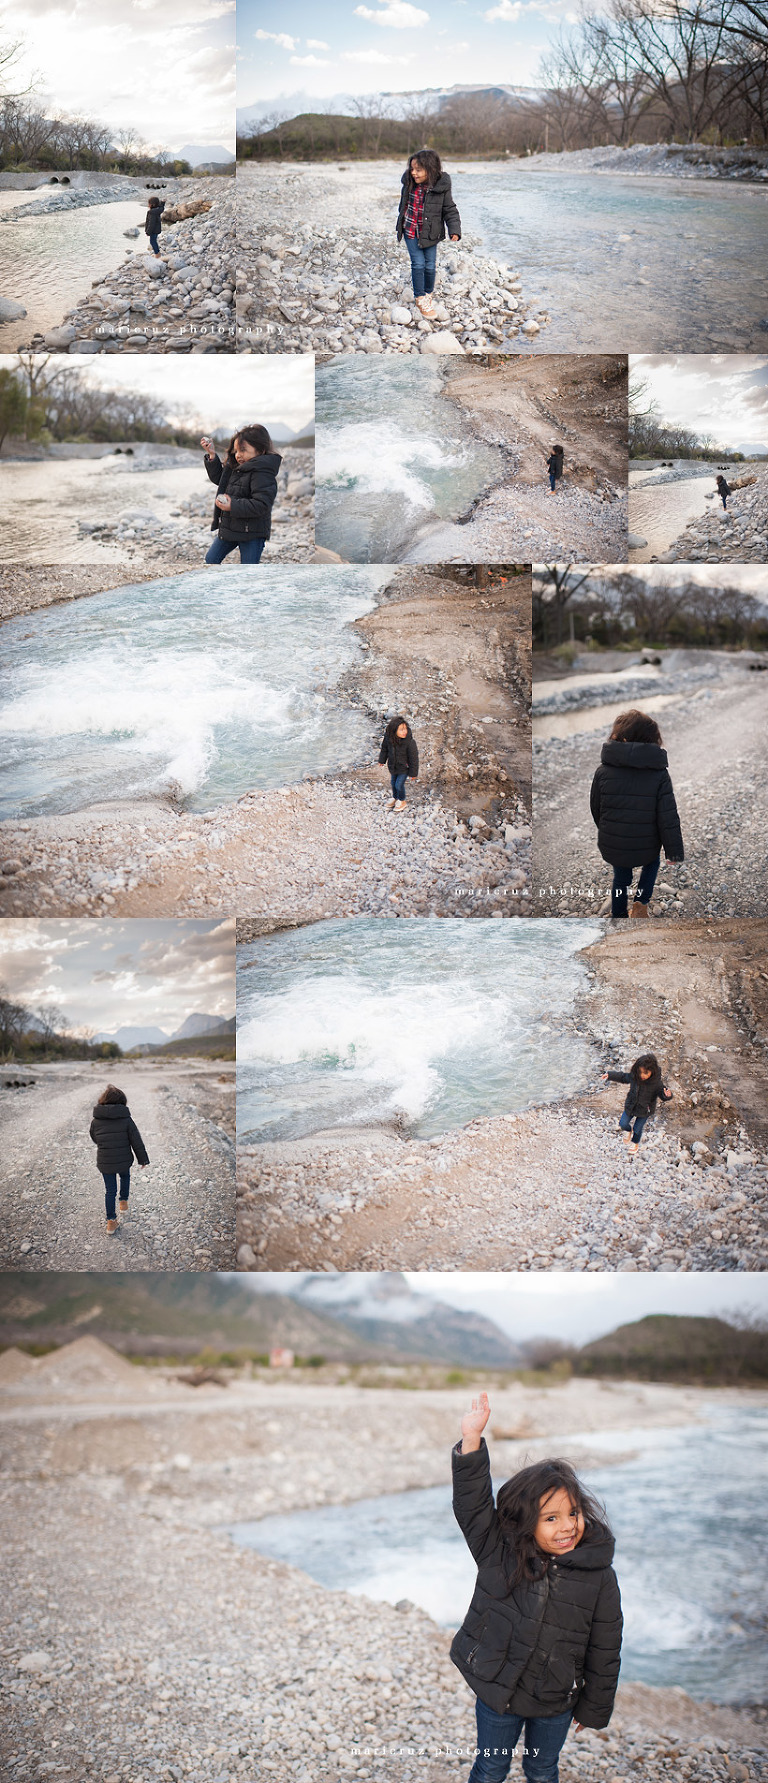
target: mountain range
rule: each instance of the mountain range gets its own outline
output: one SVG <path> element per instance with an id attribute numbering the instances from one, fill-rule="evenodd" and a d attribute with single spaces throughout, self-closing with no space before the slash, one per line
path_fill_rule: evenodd
<path id="1" fill-rule="evenodd" d="M 94 1044 L 115 1043 L 124 1051 L 131 1050 L 139 1046 L 165 1045 L 171 1042 L 213 1033 L 232 1031 L 233 1021 L 226 1021 L 222 1018 L 194 1012 L 187 1017 L 180 1027 L 171 1034 L 156 1026 L 138 1026 L 124 1025 L 112 1032 L 101 1031 L 94 1036 Z"/>
<path id="2" fill-rule="evenodd" d="M 234 153 L 220 145 L 184 145 L 178 152 L 178 157 L 188 161 L 193 168 L 198 166 L 212 164 L 217 165 L 231 163 L 235 158 Z"/>

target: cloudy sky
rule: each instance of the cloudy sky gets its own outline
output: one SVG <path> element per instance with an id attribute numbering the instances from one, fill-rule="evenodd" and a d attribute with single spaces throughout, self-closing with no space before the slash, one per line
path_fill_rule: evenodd
<path id="1" fill-rule="evenodd" d="M 541 54 L 561 22 L 576 15 L 570 0 L 487 0 L 485 5 L 466 0 L 426 0 L 426 4 L 411 4 L 409 0 L 371 0 L 369 5 L 350 0 L 319 5 L 316 0 L 285 0 L 278 13 L 260 0 L 238 0 L 238 103 L 247 107 L 258 101 L 286 101 L 285 109 L 302 110 L 303 103 L 287 104 L 290 100 L 384 91 L 401 91 L 497 81 L 516 86 L 533 83 Z"/>
<path id="2" fill-rule="evenodd" d="M 170 420 L 187 419 L 190 410 L 202 430 L 217 427 L 233 431 L 234 427 L 257 422 L 269 427 L 280 422 L 297 432 L 314 416 L 314 361 L 311 355 L 237 357 L 224 355 L 177 360 L 171 355 L 127 355 L 78 361 L 77 371 L 103 388 L 137 390 L 167 402 Z M 12 356 L 0 357 L 0 366 L 12 367 L 16 362 Z"/>
<path id="3" fill-rule="evenodd" d="M 107 919 L 44 920 L 0 919 L 0 982 L 11 997 L 33 1008 L 54 1004 L 63 1009 L 73 1030 L 113 1031 L 122 1026 L 158 1026 L 170 1034 L 193 1012 L 229 1019 L 235 1012 L 235 921 Z"/>
<path id="4" fill-rule="evenodd" d="M 35 77 L 40 95 L 59 111 L 98 119 L 113 128 L 132 127 L 153 151 L 163 147 L 175 152 L 185 145 L 219 145 L 234 151 L 235 0 L 81 0 L 26 0 L 22 9 L 3 0 L 0 6 L 0 40 L 24 38 L 24 53 L 18 69 L 26 79 Z"/>
<path id="5" fill-rule="evenodd" d="M 646 383 L 665 423 L 683 425 L 699 435 L 711 434 L 716 445 L 723 444 L 742 450 L 768 450 L 768 358 L 761 355 L 728 354 L 724 355 L 639 355 L 631 358 L 632 382 L 640 375 Z"/>

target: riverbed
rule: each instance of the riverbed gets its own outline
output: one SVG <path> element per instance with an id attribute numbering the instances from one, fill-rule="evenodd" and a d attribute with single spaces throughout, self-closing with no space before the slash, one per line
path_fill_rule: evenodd
<path id="1" fill-rule="evenodd" d="M 26 318 L 0 325 L 0 351 L 12 352 L 35 335 L 60 326 L 67 311 L 90 292 L 91 285 L 122 264 L 130 251 L 141 254 L 146 246 L 143 227 L 149 193 L 137 188 L 135 198 L 0 222 L 0 264 L 4 294 L 23 304 L 27 311 Z M 51 195 L 48 187 L 39 192 L 0 192 L 0 211 Z M 134 240 L 125 240 L 125 230 L 138 227 L 141 234 Z"/>
<path id="2" fill-rule="evenodd" d="M 97 459 L 6 461 L 0 462 L 0 490 L 3 498 L 0 513 L 0 562 L 19 564 L 128 563 L 131 553 L 118 542 L 102 542 L 79 532 L 79 519 L 108 524 L 132 513 L 168 522 L 170 533 L 175 528 L 174 512 L 182 501 L 198 496 L 208 487 L 201 460 L 195 468 L 176 464 L 144 469 L 138 456 L 133 460 L 120 456 Z"/>
<path id="3" fill-rule="evenodd" d="M 4 818 L 80 810 L 105 800 L 173 795 L 193 810 L 211 810 L 253 789 L 280 785 L 351 762 L 371 740 L 367 718 L 334 696 L 334 683 L 363 655 L 351 622 L 371 610 L 383 572 L 325 570 L 321 589 L 312 568 L 283 566 L 266 581 L 258 568 L 223 577 L 218 568 L 118 588 L 76 605 L 10 621 L 4 631 L 3 693 L 0 708 L 0 812 Z"/>
<path id="4" fill-rule="evenodd" d="M 370 919 L 319 923 L 295 933 L 273 934 L 238 950 L 238 1113 L 240 1137 L 246 1141 L 288 1139 L 335 1127 L 395 1126 L 417 1137 L 430 1138 L 479 1118 L 503 1114 L 567 1095 L 585 1084 L 592 1052 L 585 1041 L 558 1026 L 587 980 L 579 951 L 602 933 L 594 922 L 559 923 L 513 918 L 500 923 L 482 918 L 471 924 L 447 918 L 401 923 Z"/>
<path id="5" fill-rule="evenodd" d="M 629 549 L 629 562 L 648 562 L 667 552 L 692 520 L 711 516 L 716 527 L 724 513 L 715 485 L 720 465 L 692 465 L 676 464 L 667 472 L 646 465 L 629 471 L 629 531 L 647 541 L 644 546 Z M 725 465 L 726 480 L 744 473 L 745 466 Z"/>

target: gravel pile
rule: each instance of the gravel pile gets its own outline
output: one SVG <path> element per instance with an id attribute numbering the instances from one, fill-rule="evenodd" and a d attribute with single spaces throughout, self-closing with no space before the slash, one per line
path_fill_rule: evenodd
<path id="1" fill-rule="evenodd" d="M 502 483 L 480 499 L 468 523 L 462 526 L 436 526 L 418 545 L 406 554 L 404 561 L 433 561 L 436 556 L 447 562 L 497 562 L 501 561 L 562 562 L 623 561 L 627 555 L 628 524 L 626 492 L 610 485 L 596 492 L 564 479 L 553 496 L 547 486 L 539 488 L 514 479 Z"/>
<path id="2" fill-rule="evenodd" d="M 678 178 L 725 178 L 751 181 L 768 179 L 768 156 L 765 151 L 739 148 L 723 149 L 701 143 L 679 144 L 633 144 L 626 149 L 615 145 L 571 151 L 567 155 L 567 170 L 642 175 L 666 175 Z M 533 170 L 550 167 L 562 171 L 563 155 L 539 154 L 531 158 L 530 165 Z"/>
<path id="3" fill-rule="evenodd" d="M 37 336 L 28 344 L 33 351 L 47 348 L 72 354 L 95 353 L 231 352 L 234 348 L 234 299 L 236 250 L 234 182 L 210 179 L 173 182 L 168 207 L 207 201 L 209 210 L 162 228 L 160 259 L 142 249 L 147 243 L 142 224 L 136 229 L 137 247 L 120 267 L 93 284 L 90 296 L 76 304 L 59 327 Z M 104 202 L 102 192 L 82 194 L 84 203 Z M 36 207 L 23 206 L 16 216 Z"/>
<path id="4" fill-rule="evenodd" d="M 751 480 L 747 486 L 736 489 L 724 511 L 718 495 L 713 496 L 710 514 L 692 522 L 675 541 L 671 549 L 652 561 L 667 562 L 730 562 L 735 563 L 750 562 L 765 563 L 768 559 L 768 470 L 751 470 L 747 472 Z"/>
<path id="5" fill-rule="evenodd" d="M 136 196 L 136 185 L 134 181 L 126 179 L 113 181 L 99 188 L 77 189 L 58 189 L 54 192 L 46 190 L 43 196 L 23 205 L 0 212 L 0 222 L 11 222 L 18 218 L 46 215 L 120 201 Z"/>

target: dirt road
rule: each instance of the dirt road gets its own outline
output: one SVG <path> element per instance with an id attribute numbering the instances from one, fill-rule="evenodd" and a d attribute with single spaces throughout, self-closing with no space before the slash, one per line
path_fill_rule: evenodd
<path id="1" fill-rule="evenodd" d="M 107 1067 L 71 1064 L 0 1072 L 0 1084 L 12 1076 L 34 1078 L 34 1088 L 0 1088 L 3 1217 L 0 1259 L 2 1267 L 127 1271 L 153 1269 L 204 1270 L 232 1267 L 234 1204 L 232 1129 L 233 1111 L 233 1067 L 192 1060 L 109 1065 L 128 1099 L 149 1155 L 150 1166 L 132 1171 L 129 1213 L 115 1237 L 106 1236 L 103 1185 L 89 1133 L 93 1105 L 107 1080 Z"/>
<path id="2" fill-rule="evenodd" d="M 227 1521 L 443 1482 L 462 1401 L 461 1393 L 307 1387 L 284 1381 L 199 1389 L 179 1408 L 180 1387 L 123 1364 L 135 1384 L 105 1379 L 102 1412 L 71 1389 L 30 1409 L 17 1393 L 0 1413 L 4 1480 L 0 1529 L 19 1557 L 0 1609 L 0 1661 L 6 1706 L 0 1749 L 2 1771 L 25 1782 L 54 1773 L 81 1783 L 88 1777 L 132 1783 L 151 1775 L 166 1783 L 253 1783 L 256 1778 L 336 1783 L 373 1774 L 370 1759 L 352 1754 L 351 1744 L 394 1744 L 391 1773 L 404 1783 L 460 1783 L 470 1763 L 456 1752 L 475 1737 L 471 1694 L 447 1658 L 450 1634 L 411 1604 L 391 1605 L 324 1588 L 297 1570 L 234 1546 L 214 1528 Z M 566 1747 L 562 1783 L 605 1783 L 628 1774 L 659 1783 L 674 1768 L 701 1783 L 765 1776 L 765 1729 L 759 1714 L 694 1702 L 683 1692 L 625 1683 L 608 1734 L 586 1734 Z M 494 1394 L 495 1421 L 527 1432 L 521 1444 L 494 1438 L 495 1455 L 509 1469 L 548 1433 L 581 1466 L 588 1444 L 571 1432 L 691 1421 L 704 1397 L 686 1389 L 579 1382 L 544 1394 L 516 1386 Z M 402 1398 L 418 1436 L 403 1440 Z"/>
<path id="3" fill-rule="evenodd" d="M 742 670 L 724 685 L 705 686 L 665 705 L 658 714 L 680 814 L 686 859 L 682 866 L 670 866 L 662 859 L 652 910 L 668 917 L 761 916 L 765 908 L 764 876 L 768 842 L 768 676 Z M 534 738 L 534 907 L 537 915 L 604 913 L 610 909 L 611 868 L 599 856 L 589 800 L 591 782 L 613 719 L 594 708 L 594 727 L 566 738 Z M 637 701 L 627 697 L 623 710 Z"/>
<path id="4" fill-rule="evenodd" d="M 591 976 L 590 989 L 572 1015 L 572 1027 L 594 1043 L 594 1066 L 584 1092 L 568 1101 L 481 1121 L 427 1142 L 372 1128 L 335 1130 L 299 1140 L 241 1148 L 238 1172 L 238 1261 L 240 1269 L 342 1269 L 762 1270 L 768 1229 L 768 923 L 686 923 L 612 930 L 583 955 Z M 624 1097 L 619 1086 L 601 1084 L 602 1071 L 625 1068 L 649 1047 L 657 1052 L 674 1098 L 651 1122 L 636 1159 L 630 1158 L 616 1131 Z"/>
<path id="5" fill-rule="evenodd" d="M 462 579 L 417 570 L 399 570 L 374 611 L 355 625 L 366 658 L 344 678 L 334 696 L 364 711 L 372 725 L 369 761 L 320 779 L 249 795 L 206 816 L 155 803 L 102 805 L 79 813 L 0 824 L 0 857 L 11 865 L 0 875 L 0 907 L 6 914 L 99 914 L 153 916 L 228 911 L 274 923 L 359 914 L 489 915 L 495 908 L 517 915 L 526 907 L 530 884 L 530 576 L 520 575 L 481 591 Z M 377 760 L 386 718 L 402 708 L 412 723 L 420 751 L 420 779 L 409 783 L 407 813 L 393 817 L 386 812 L 390 781 Z M 125 834 L 135 838 L 127 857 Z"/>

